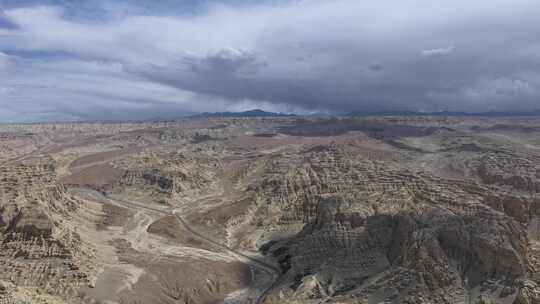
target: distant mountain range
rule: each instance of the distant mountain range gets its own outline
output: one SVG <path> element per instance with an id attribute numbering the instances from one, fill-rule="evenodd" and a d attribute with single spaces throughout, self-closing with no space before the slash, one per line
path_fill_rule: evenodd
<path id="1" fill-rule="evenodd" d="M 447 111 L 431 112 L 409 111 L 381 111 L 365 112 L 357 111 L 348 113 L 343 116 L 350 117 L 381 116 L 452 116 L 487 117 L 507 117 L 530 116 L 540 116 L 540 109 L 536 110 L 524 111 L 500 111 L 478 112 L 467 112 Z M 294 117 L 299 115 L 264 111 L 259 109 L 257 109 L 239 112 L 206 112 L 190 116 L 187 118 L 249 118 L 282 117 Z"/>
<path id="2" fill-rule="evenodd" d="M 345 116 L 467 116 L 490 117 L 527 116 L 540 116 L 540 109 L 536 110 L 524 111 L 500 111 L 478 112 L 453 112 L 449 111 L 431 112 L 404 111 L 390 111 L 368 112 L 350 112 Z"/>
<path id="3" fill-rule="evenodd" d="M 291 114 L 287 114 L 271 112 L 264 111 L 259 109 L 254 109 L 256 110 L 252 110 L 240 112 L 206 112 L 191 116 L 189 118 L 242 118 L 263 117 L 291 117 L 297 115 Z"/>

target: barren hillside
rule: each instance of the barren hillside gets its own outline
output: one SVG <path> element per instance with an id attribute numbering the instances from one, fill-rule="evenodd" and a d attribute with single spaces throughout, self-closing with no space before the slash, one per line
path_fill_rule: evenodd
<path id="1" fill-rule="evenodd" d="M 0 125 L 0 303 L 166 303 L 479 303 L 540 304 L 540 117 L 392 117 L 305 118 L 301 117 L 243 118 L 200 118 L 167 122 Z"/>

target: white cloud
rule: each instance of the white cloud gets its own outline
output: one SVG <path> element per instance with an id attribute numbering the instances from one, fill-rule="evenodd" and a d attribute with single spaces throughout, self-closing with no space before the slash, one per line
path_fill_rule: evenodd
<path id="1" fill-rule="evenodd" d="M 195 94 L 155 83 L 140 80 L 125 72 L 121 65 L 102 62 L 95 62 L 72 60 L 56 62 L 40 62 L 23 60 L 19 59 L 13 66 L 11 72 L 0 84 L 0 112 L 7 111 L 14 113 L 20 113 L 19 117 L 26 121 L 32 121 L 46 113 L 56 113 L 54 117 L 68 119 L 98 119 L 100 115 L 104 118 L 113 119 L 115 114 L 126 119 L 128 114 L 136 116 L 144 112 L 157 115 L 167 114 L 167 110 L 173 109 L 178 113 L 189 113 L 191 109 L 186 104 L 198 98 Z"/>
<path id="2" fill-rule="evenodd" d="M 454 52 L 455 48 L 452 46 L 448 46 L 450 47 L 432 49 L 426 50 L 422 50 L 421 53 L 423 56 L 430 57 L 435 57 L 447 55 Z"/>

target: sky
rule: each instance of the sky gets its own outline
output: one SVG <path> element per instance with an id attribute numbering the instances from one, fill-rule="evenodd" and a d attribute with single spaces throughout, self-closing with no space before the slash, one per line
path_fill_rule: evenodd
<path id="1" fill-rule="evenodd" d="M 340 114 L 355 111 L 525 111 L 540 108 L 540 3 L 536 0 L 384 0 L 370 1 L 348 0 L 152 0 L 0 0 L 0 122 L 149 119 L 178 117 L 202 112 L 239 111 L 258 108 L 270 111 L 303 114 L 321 113 Z"/>

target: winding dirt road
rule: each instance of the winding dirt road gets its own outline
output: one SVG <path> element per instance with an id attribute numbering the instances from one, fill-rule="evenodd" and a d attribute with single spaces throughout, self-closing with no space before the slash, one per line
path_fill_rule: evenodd
<path id="1" fill-rule="evenodd" d="M 140 209 L 161 214 L 168 216 L 174 216 L 186 230 L 196 237 L 212 245 L 219 247 L 223 249 L 235 257 L 239 261 L 241 262 L 257 268 L 263 272 L 272 276 L 272 283 L 261 292 L 254 304 L 261 304 L 268 293 L 277 283 L 281 273 L 280 269 L 270 264 L 253 257 L 244 254 L 236 250 L 216 241 L 196 231 L 173 209 L 160 209 L 147 206 L 137 203 L 113 198 L 103 195 L 106 199 L 126 207 Z"/>

